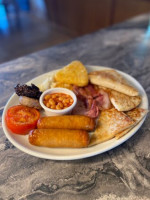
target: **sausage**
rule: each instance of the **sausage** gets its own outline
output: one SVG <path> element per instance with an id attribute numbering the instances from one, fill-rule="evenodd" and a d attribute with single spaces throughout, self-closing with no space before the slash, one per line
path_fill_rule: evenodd
<path id="1" fill-rule="evenodd" d="M 89 135 L 87 132 L 87 131 L 82 130 L 78 130 L 60 129 L 36 129 L 31 131 L 30 131 L 28 139 L 30 143 L 30 144 L 38 146 L 46 147 L 61 148 L 80 148 L 87 147 L 89 143 Z"/>
<path id="2" fill-rule="evenodd" d="M 49 129 L 53 128 L 60 129 L 70 129 L 83 130 L 92 131 L 95 127 L 95 123 L 94 119 L 90 118 L 86 116 L 78 115 L 66 115 L 62 116 L 56 116 L 44 117 L 39 119 L 37 125 L 38 129 Z"/>

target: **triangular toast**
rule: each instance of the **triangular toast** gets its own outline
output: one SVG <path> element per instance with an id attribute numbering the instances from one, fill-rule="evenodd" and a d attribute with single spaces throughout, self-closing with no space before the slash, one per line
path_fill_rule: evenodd
<path id="1" fill-rule="evenodd" d="M 139 96 L 129 96 L 119 92 L 112 90 L 111 91 L 109 94 L 110 94 L 109 97 L 110 95 L 110 100 L 114 107 L 119 111 L 128 111 L 138 106 L 141 102 L 141 97 Z"/>
<path id="2" fill-rule="evenodd" d="M 90 146 L 98 144 L 111 139 L 118 133 L 130 127 L 134 124 L 134 121 L 128 116 L 124 113 L 116 110 L 117 109 L 112 108 L 112 109 L 102 111 L 98 120 L 97 128 L 96 129 L 93 133 L 91 137 Z"/>
<path id="3" fill-rule="evenodd" d="M 132 110 L 125 113 L 130 117 L 130 118 L 134 120 L 134 122 L 135 122 L 133 126 L 115 135 L 115 138 L 118 139 L 125 135 L 126 134 L 134 127 L 144 118 L 148 111 L 145 109 L 140 108 L 136 108 Z"/>
<path id="4" fill-rule="evenodd" d="M 131 96 L 138 96 L 138 91 L 127 83 L 127 82 L 117 71 L 113 70 L 99 70 L 101 71 L 96 71 L 89 73 L 89 78 L 91 83 L 100 86 L 112 89 L 125 94 Z"/>

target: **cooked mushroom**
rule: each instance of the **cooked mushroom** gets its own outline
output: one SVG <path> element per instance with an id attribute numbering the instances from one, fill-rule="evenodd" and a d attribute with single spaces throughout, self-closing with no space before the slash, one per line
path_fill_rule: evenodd
<path id="1" fill-rule="evenodd" d="M 37 99 L 31 98 L 24 96 L 20 96 L 19 99 L 19 103 L 22 105 L 35 108 L 37 109 L 41 109 L 41 107 L 39 101 Z"/>

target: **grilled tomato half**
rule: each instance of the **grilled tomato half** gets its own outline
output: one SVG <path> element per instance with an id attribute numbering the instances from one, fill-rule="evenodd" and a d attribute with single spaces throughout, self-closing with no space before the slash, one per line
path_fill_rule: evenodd
<path id="1" fill-rule="evenodd" d="M 25 106 L 21 105 L 17 105 L 17 106 L 10 107 L 7 111 L 5 118 L 7 126 L 13 133 L 19 134 L 23 135 L 28 134 L 29 131 L 36 128 L 37 124 L 37 122 L 40 116 L 40 112 L 34 108 L 32 108 Z"/>

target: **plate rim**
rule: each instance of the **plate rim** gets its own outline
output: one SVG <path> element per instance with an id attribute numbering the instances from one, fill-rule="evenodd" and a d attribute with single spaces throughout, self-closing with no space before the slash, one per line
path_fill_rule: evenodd
<path id="1" fill-rule="evenodd" d="M 12 144 L 20 150 L 30 155 L 40 158 L 55 160 L 73 160 L 82 159 L 99 155 L 110 150 L 115 148 L 125 142 L 133 136 L 140 128 L 144 122 L 146 118 L 147 114 L 128 134 L 124 135 L 126 136 L 125 138 L 123 137 L 116 141 L 114 145 L 111 145 L 106 148 L 103 149 L 103 150 L 88 152 L 83 154 L 75 155 L 55 155 L 49 154 L 42 152 L 38 152 L 34 150 L 34 151 L 28 148 L 18 144 L 10 135 L 11 135 L 7 130 L 5 120 L 5 115 L 9 105 L 11 101 L 15 96 L 16 95 L 14 92 L 8 100 L 4 108 L 2 116 L 2 127 L 5 135 Z M 100 68 L 108 69 L 112 69 L 117 71 L 122 74 L 126 76 L 129 76 L 134 82 L 135 83 L 141 87 L 142 91 L 144 94 L 147 110 L 149 106 L 148 98 L 146 93 L 142 85 L 132 76 L 124 72 L 117 69 L 112 68 L 103 66 L 91 65 L 84 65 L 88 68 Z M 46 76 L 50 73 L 52 73 L 58 70 L 60 69 L 55 70 L 52 70 L 48 72 L 42 74 L 25 83 L 28 84 L 35 81 L 35 80 L 40 78 L 42 76 L 46 75 Z M 64 66 L 60 66 L 61 69 Z M 91 148 L 93 147 L 89 147 L 87 148 Z M 114 137 L 113 139 L 110 140 L 114 140 Z"/>

